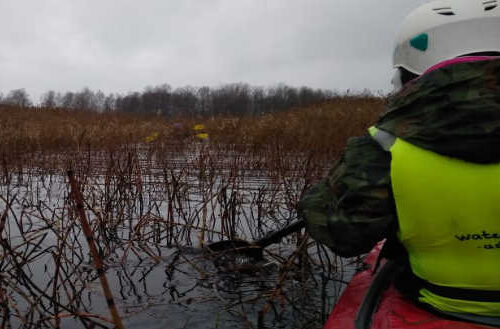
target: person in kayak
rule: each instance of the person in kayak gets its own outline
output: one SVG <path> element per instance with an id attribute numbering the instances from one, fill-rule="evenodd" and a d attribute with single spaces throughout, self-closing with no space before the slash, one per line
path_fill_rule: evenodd
<path id="1" fill-rule="evenodd" d="M 305 219 L 308 231 L 313 238 L 329 247 L 338 255 L 349 257 L 367 253 L 378 242 L 385 239 L 384 256 L 398 260 L 406 266 L 396 283 L 402 292 L 424 306 L 446 314 L 467 314 L 489 317 L 500 317 L 500 56 L 500 0 L 440 0 L 430 2 L 416 9 L 405 19 L 399 34 L 393 57 L 396 73 L 392 81 L 397 91 L 389 99 L 386 111 L 365 136 L 349 139 L 343 154 L 327 177 L 306 191 L 299 203 L 299 213 Z"/>

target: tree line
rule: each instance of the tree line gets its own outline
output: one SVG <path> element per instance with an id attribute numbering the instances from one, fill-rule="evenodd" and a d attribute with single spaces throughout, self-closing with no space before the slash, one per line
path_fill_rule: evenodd
<path id="1" fill-rule="evenodd" d="M 36 106 L 46 108 L 60 108 L 78 110 L 91 110 L 103 112 L 119 111 L 140 114 L 153 114 L 169 116 L 174 115 L 201 115 L 234 114 L 240 115 L 265 113 L 295 107 L 305 106 L 325 101 L 341 95 L 330 90 L 318 89 L 307 87 L 292 87 L 282 84 L 266 88 L 251 86 L 245 83 L 235 83 L 216 87 L 185 87 L 173 89 L 170 85 L 166 84 L 154 87 L 147 87 L 141 92 L 132 92 L 125 95 L 117 94 L 106 94 L 101 91 L 92 91 L 88 87 L 76 92 L 69 92 L 62 93 L 51 90 L 44 93 L 38 103 L 34 104 L 25 89 L 16 89 L 11 91 L 4 96 L 0 92 L 0 104 L 13 105 L 23 107 Z M 373 96 L 369 91 L 364 91 L 363 95 Z"/>

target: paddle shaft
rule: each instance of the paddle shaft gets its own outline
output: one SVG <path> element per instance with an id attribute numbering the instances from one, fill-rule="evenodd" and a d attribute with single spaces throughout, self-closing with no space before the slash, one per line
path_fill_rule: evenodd
<path id="1" fill-rule="evenodd" d="M 291 224 L 288 225 L 279 231 L 273 232 L 258 240 L 253 242 L 252 244 L 256 245 L 262 248 L 264 248 L 272 244 L 280 242 L 282 238 L 288 235 L 299 231 L 306 226 L 305 220 L 301 219 Z"/>
<path id="2" fill-rule="evenodd" d="M 228 250 L 237 249 L 241 252 L 243 251 L 250 251 L 255 256 L 251 256 L 257 259 L 262 259 L 262 249 L 272 244 L 280 242 L 282 238 L 292 233 L 297 232 L 301 229 L 305 227 L 305 220 L 298 220 L 278 231 L 269 233 L 264 237 L 258 240 L 250 242 L 247 242 L 243 240 L 224 240 L 209 244 L 207 248 L 215 252 L 219 252 Z"/>

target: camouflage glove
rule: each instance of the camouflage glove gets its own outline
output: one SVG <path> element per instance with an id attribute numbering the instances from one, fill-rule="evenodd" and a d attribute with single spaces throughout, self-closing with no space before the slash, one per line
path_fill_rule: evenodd
<path id="1" fill-rule="evenodd" d="M 386 152 L 374 141 L 368 136 L 349 139 L 344 155 L 331 171 L 328 176 L 310 189 L 304 194 L 299 203 L 299 212 L 306 221 L 307 230 L 313 238 L 329 247 L 339 255 L 348 257 L 357 255 L 367 252 L 379 241 L 396 232 L 397 224 L 394 202 L 391 194 L 390 175 L 390 153 Z"/>

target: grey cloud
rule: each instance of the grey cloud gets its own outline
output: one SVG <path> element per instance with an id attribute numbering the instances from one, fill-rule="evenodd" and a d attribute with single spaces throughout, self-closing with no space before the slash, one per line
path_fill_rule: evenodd
<path id="1" fill-rule="evenodd" d="M 79 90 L 84 87 L 107 92 L 124 92 L 141 89 L 146 86 L 168 83 L 174 86 L 189 85 L 214 85 L 232 82 L 245 82 L 261 85 L 270 85 L 278 82 L 339 90 L 352 89 L 388 89 L 393 42 L 399 22 L 412 8 L 425 1 L 386 0 L 382 2 L 369 0 L 171 0 L 147 0 L 139 2 L 130 0 L 71 0 L 49 0 L 45 1 L 4 0 L 0 4 L 0 91 L 5 93 L 12 89 L 24 87 L 31 94 L 38 95 L 47 90 Z"/>

